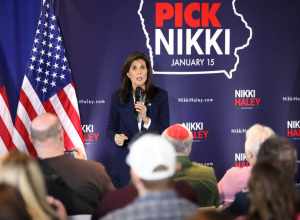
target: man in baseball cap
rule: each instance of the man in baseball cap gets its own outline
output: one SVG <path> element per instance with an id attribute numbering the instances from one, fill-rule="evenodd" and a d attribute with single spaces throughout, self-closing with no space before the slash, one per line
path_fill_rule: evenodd
<path id="1" fill-rule="evenodd" d="M 198 203 L 200 207 L 214 206 L 218 206 L 219 200 L 219 195 L 217 185 L 217 181 L 213 167 L 205 166 L 190 160 L 189 156 L 192 150 L 193 136 L 192 132 L 187 128 L 183 125 L 178 123 L 172 125 L 165 129 L 161 135 L 171 142 L 176 152 L 178 165 L 179 168 L 173 178 L 174 181 L 186 181 L 192 188 L 197 195 Z"/>
<path id="2" fill-rule="evenodd" d="M 130 204 L 124 208 L 115 211 L 102 218 L 106 220 L 111 219 L 126 219 L 135 220 L 142 219 L 147 220 L 166 219 L 175 220 L 183 219 L 195 213 L 197 209 L 195 205 L 184 199 L 177 196 L 170 183 L 173 176 L 176 170 L 176 153 L 171 143 L 159 135 L 149 134 L 145 134 L 139 138 L 130 145 L 130 150 L 126 160 L 131 169 L 131 175 L 132 181 L 138 191 L 139 196 Z"/>

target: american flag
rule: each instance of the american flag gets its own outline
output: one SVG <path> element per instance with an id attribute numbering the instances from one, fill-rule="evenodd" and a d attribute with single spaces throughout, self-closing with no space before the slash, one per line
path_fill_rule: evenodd
<path id="1" fill-rule="evenodd" d="M 15 148 L 14 144 L 12 142 L 13 129 L 13 125 L 9 109 L 8 100 L 8 98 L 6 92 L 4 80 L 2 74 L 0 74 L 0 135 L 0 155 L 4 154 L 8 151 Z"/>
<path id="2" fill-rule="evenodd" d="M 79 150 L 82 155 L 86 158 L 82 131 L 80 122 L 80 118 L 77 100 L 74 88 L 72 82 L 71 70 L 67 59 L 65 55 L 65 50 L 62 35 L 54 12 L 53 1 L 47 0 L 43 2 L 32 49 L 20 92 L 16 118 L 15 123 L 15 127 L 21 136 L 13 136 L 15 142 L 17 146 L 26 146 L 30 154 L 36 156 L 36 152 L 29 138 L 30 124 L 34 118 L 43 113 L 48 112 L 56 114 L 61 121 L 64 131 L 65 148 L 68 150 L 75 148 Z"/>

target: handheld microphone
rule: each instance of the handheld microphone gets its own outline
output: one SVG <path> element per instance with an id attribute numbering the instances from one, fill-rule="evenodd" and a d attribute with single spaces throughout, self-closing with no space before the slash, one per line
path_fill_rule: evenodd
<path id="1" fill-rule="evenodd" d="M 144 92 L 142 88 L 141 87 L 137 87 L 135 91 L 135 103 L 138 102 L 139 102 L 143 101 L 144 97 L 143 98 L 144 95 L 143 94 Z"/>
<path id="2" fill-rule="evenodd" d="M 136 87 L 135 94 L 135 103 L 144 101 L 144 92 L 142 88 L 140 87 Z M 138 117 L 138 113 L 135 109 L 135 113 Z M 138 119 L 139 120 L 140 120 L 139 116 Z"/>

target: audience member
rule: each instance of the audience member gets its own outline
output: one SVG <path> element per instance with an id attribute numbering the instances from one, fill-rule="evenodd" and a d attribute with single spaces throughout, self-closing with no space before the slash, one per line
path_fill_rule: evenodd
<path id="1" fill-rule="evenodd" d="M 287 178 L 286 172 L 277 166 L 275 166 L 271 163 L 264 162 L 258 163 L 253 167 L 251 177 L 249 181 L 249 189 L 250 207 L 248 216 L 248 220 L 291 220 L 296 219 L 296 196 L 295 190 L 294 183 L 292 178 Z"/>
<path id="2" fill-rule="evenodd" d="M 213 168 L 207 166 L 201 165 L 190 160 L 189 156 L 192 150 L 193 134 L 186 127 L 180 124 L 174 124 L 169 127 L 161 134 L 171 142 L 175 148 L 177 156 L 177 161 L 179 165 L 178 169 L 173 179 L 176 181 L 181 180 L 185 181 L 191 185 L 194 190 L 197 194 L 198 202 L 199 207 L 210 206 L 218 206 L 219 200 L 219 196 L 216 177 Z"/>
<path id="3" fill-rule="evenodd" d="M 59 220 L 57 219 L 63 220 L 67 219 L 66 213 L 62 204 L 60 201 L 53 199 L 51 204 L 47 203 L 46 190 L 44 180 L 41 172 L 36 162 L 28 157 L 26 154 L 21 153 L 17 151 L 13 151 L 6 156 L 2 161 L 0 168 L 0 183 L 5 183 L 13 186 L 17 188 L 21 194 L 26 204 L 27 210 L 30 215 L 32 220 Z"/>
<path id="4" fill-rule="evenodd" d="M 14 187 L 4 183 L 0 183 L 0 220 L 31 220 L 31 218 L 28 212 L 27 211 L 25 203 L 19 191 Z"/>
<path id="5" fill-rule="evenodd" d="M 105 192 L 115 189 L 110 178 L 107 174 L 105 168 L 99 163 L 92 161 L 75 159 L 70 155 L 64 155 L 64 149 L 63 132 L 62 127 L 57 117 L 52 114 L 46 113 L 37 117 L 32 121 L 31 128 L 31 139 L 34 146 L 40 159 L 39 162 L 46 177 L 48 190 L 49 194 L 60 199 L 65 205 L 69 215 L 82 214 L 92 214 L 95 210 L 100 200 Z"/>
<path id="6" fill-rule="evenodd" d="M 170 143 L 160 136 L 152 134 L 146 134 L 141 137 L 132 143 L 129 154 L 126 160 L 131 169 L 131 178 L 138 191 L 139 197 L 126 207 L 115 211 L 105 216 L 103 219 L 107 220 L 111 219 L 116 220 L 120 219 L 125 220 L 136 220 L 141 219 L 146 220 L 169 219 L 175 220 L 184 219 L 193 214 L 197 209 L 197 207 L 188 201 L 178 197 L 170 185 L 171 178 L 174 174 L 176 169 L 176 155 L 173 147 Z"/>
<path id="7" fill-rule="evenodd" d="M 297 161 L 297 151 L 294 145 L 288 141 L 288 139 L 280 137 L 274 137 L 267 139 L 262 145 L 260 150 L 257 156 L 257 161 L 260 162 L 264 162 L 271 163 L 275 166 L 277 166 L 283 170 L 286 175 L 288 175 L 288 178 L 292 178 L 293 179 L 296 173 L 297 169 L 296 163 Z"/>
<path id="8" fill-rule="evenodd" d="M 113 191 L 111 191 L 105 194 L 103 198 L 99 204 L 97 209 L 95 213 L 93 214 L 92 219 L 92 220 L 96 220 L 117 209 L 123 208 L 124 207 L 135 200 L 138 195 L 138 192 L 135 186 L 131 183 L 131 184 Z M 198 204 L 198 200 L 196 195 L 194 191 L 189 184 L 185 181 L 178 181 L 174 182 L 172 179 L 171 184 L 172 186 L 180 198 L 184 198 L 195 204 Z"/>
<path id="9" fill-rule="evenodd" d="M 273 135 L 274 135 L 274 131 L 270 128 L 259 124 L 255 124 L 249 128 L 246 132 L 245 148 L 245 152 L 246 158 L 250 166 L 244 167 L 233 167 L 226 171 L 226 172 L 222 179 L 218 182 L 218 186 L 220 197 L 220 201 L 228 205 L 234 200 L 235 194 L 246 189 L 248 181 L 250 176 L 251 170 L 256 161 L 256 156 L 262 143 L 268 138 Z"/>
<path id="10" fill-rule="evenodd" d="M 271 137 L 264 142 L 261 147 L 258 153 L 257 158 L 257 163 L 268 163 L 278 167 L 286 177 L 287 180 L 293 181 L 296 170 L 297 153 L 295 148 L 287 139 L 278 137 Z M 236 193 L 236 197 L 234 201 L 225 211 L 235 216 L 246 215 L 248 211 L 250 204 L 249 198 L 248 196 L 248 192 L 241 192 L 237 194 Z"/>

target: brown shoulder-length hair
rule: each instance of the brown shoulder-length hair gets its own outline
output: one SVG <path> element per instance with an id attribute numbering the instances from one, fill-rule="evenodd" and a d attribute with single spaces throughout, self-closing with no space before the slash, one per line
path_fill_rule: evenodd
<path id="1" fill-rule="evenodd" d="M 128 73 L 132 63 L 136 60 L 141 59 L 145 61 L 147 69 L 147 79 L 145 83 L 145 92 L 147 96 L 147 100 L 151 100 L 155 95 L 157 91 L 157 89 L 152 83 L 152 69 L 151 64 L 149 59 L 144 53 L 138 52 L 134 52 L 130 54 L 129 54 L 126 59 L 123 65 L 121 72 L 121 87 L 118 92 L 120 98 L 123 103 L 127 103 L 131 94 L 132 90 L 132 85 L 130 80 L 127 75 L 127 73 Z"/>
<path id="2" fill-rule="evenodd" d="M 255 164 L 252 170 L 251 176 L 248 184 L 249 188 L 250 207 L 248 215 L 248 220 L 290 220 L 294 219 L 296 212 L 296 193 L 294 183 L 292 178 L 288 177 L 285 173 L 286 171 L 272 164 L 265 162 L 259 162 Z"/>

